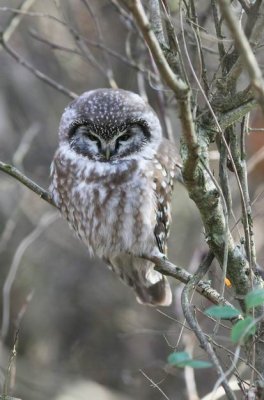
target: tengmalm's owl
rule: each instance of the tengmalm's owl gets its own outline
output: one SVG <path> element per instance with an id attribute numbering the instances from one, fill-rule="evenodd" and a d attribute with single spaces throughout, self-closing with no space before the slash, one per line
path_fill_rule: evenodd
<path id="1" fill-rule="evenodd" d="M 163 138 L 160 123 L 153 109 L 138 95 L 124 90 L 99 89 L 86 92 L 69 104 L 62 116 L 59 129 L 59 145 L 52 164 L 52 182 L 50 187 L 54 202 L 92 255 L 96 255 L 106 261 L 114 272 L 127 284 L 135 290 L 139 302 L 152 305 L 170 305 L 172 295 L 167 279 L 154 269 L 154 264 L 139 257 L 143 255 L 166 253 L 166 242 L 168 235 L 170 216 L 170 203 L 174 177 L 179 173 L 177 151 L 171 143 Z"/>

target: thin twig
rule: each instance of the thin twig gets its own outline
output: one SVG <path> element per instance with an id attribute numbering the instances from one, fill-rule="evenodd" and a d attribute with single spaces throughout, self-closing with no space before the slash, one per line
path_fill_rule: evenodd
<path id="1" fill-rule="evenodd" d="M 14 166 L 20 169 L 23 169 L 23 161 L 25 157 L 30 149 L 32 142 L 38 133 L 40 129 L 40 125 L 36 123 L 31 125 L 28 130 L 26 130 L 24 134 L 23 134 L 19 144 L 13 155 L 12 160 Z"/>
<path id="2" fill-rule="evenodd" d="M 263 314 L 258 317 L 259 318 L 254 318 L 246 328 L 243 332 L 243 335 L 241 336 L 235 351 L 234 356 L 234 357 L 230 366 L 226 372 L 225 371 L 224 376 L 220 376 L 218 380 L 216 382 L 214 386 L 213 392 L 217 392 L 216 391 L 220 385 L 224 382 L 224 378 L 225 379 L 233 373 L 240 358 L 241 345 L 242 345 L 245 338 L 248 333 L 249 333 L 253 326 L 256 326 L 259 321 L 263 320 Z M 254 373 L 255 369 L 255 368 L 251 369 Z M 263 376 L 262 379 L 263 381 Z"/>
<path id="3" fill-rule="evenodd" d="M 218 51 L 221 65 L 223 68 L 222 62 L 226 54 L 224 45 L 223 36 L 221 30 L 221 25 L 218 13 L 218 9 L 216 4 L 216 0 L 211 0 L 211 4 L 214 21 L 215 29 L 218 40 L 217 42 L 218 46 Z"/>
<path id="4" fill-rule="evenodd" d="M 185 82 L 180 78 L 175 75 L 168 64 L 166 59 L 161 49 L 158 41 L 152 29 L 144 9 L 140 0 L 123 0 L 127 4 L 135 18 L 136 22 L 137 22 L 146 42 L 149 47 L 160 72 L 163 78 L 169 87 L 173 90 L 175 94 L 182 98 L 187 96 L 189 89 Z"/>
<path id="5" fill-rule="evenodd" d="M 14 33 L 21 22 L 24 16 L 27 15 L 28 10 L 32 7 L 35 2 L 35 0 L 25 0 L 25 1 L 21 3 L 20 7 L 16 10 L 19 12 L 13 14 L 10 20 L 8 25 L 5 29 L 3 33 L 3 35 L 5 42 L 8 42 Z M 4 11 L 3 10 L 4 7 L 0 7 L 0 11 Z"/>
<path id="6" fill-rule="evenodd" d="M 97 48 L 104 51 L 104 52 L 117 59 L 129 67 L 134 69 L 140 72 L 149 77 L 150 75 L 154 79 L 158 78 L 153 72 L 143 67 L 137 63 L 132 60 L 130 60 L 126 57 L 112 49 L 103 45 L 102 43 L 90 40 L 80 34 L 79 36 L 90 46 Z M 54 50 L 62 51 L 78 55 L 78 56 L 83 57 L 83 55 L 76 49 L 63 46 L 57 43 L 51 41 L 39 35 L 35 30 L 31 29 L 29 32 L 32 37 L 42 43 L 48 46 Z"/>
<path id="7" fill-rule="evenodd" d="M 7 44 L 2 34 L 0 34 L 0 43 L 3 47 L 6 52 L 21 65 L 27 69 L 32 73 L 39 79 L 46 83 L 60 92 L 67 96 L 71 99 L 75 99 L 78 95 L 64 86 L 64 85 L 58 83 L 54 80 L 33 66 L 27 61 L 21 57 L 18 53 Z"/>
<path id="8" fill-rule="evenodd" d="M 163 311 L 164 310 L 157 309 L 156 311 L 160 314 L 164 316 L 172 321 L 177 323 L 178 324 L 184 329 L 189 330 L 187 331 L 192 331 L 192 327 L 191 329 L 190 327 L 173 316 L 171 316 Z M 226 352 L 234 357 L 235 353 L 231 350 L 226 347 L 222 344 L 220 344 L 214 340 L 213 339 L 211 335 L 204 333 L 206 337 L 213 345 Z M 253 370 L 260 379 L 261 380 L 263 380 L 263 375 L 246 359 L 240 356 L 239 357 L 239 361 L 246 365 Z M 175 346 L 172 346 L 173 349 L 175 349 Z M 153 334 L 153 331 L 150 332 Z"/>
<path id="9" fill-rule="evenodd" d="M 100 43 L 103 43 L 104 38 L 102 33 L 101 26 L 98 20 L 98 18 L 94 11 L 92 6 L 91 5 L 87 0 L 80 0 L 84 5 L 88 11 L 91 17 L 91 18 L 95 25 L 97 33 Z M 108 53 L 104 50 L 106 46 L 103 46 L 103 54 L 107 68 L 106 72 L 108 79 L 110 87 L 115 88 L 119 87 L 118 86 L 114 78 L 114 76 L 109 57 L 108 58 Z"/>
<path id="10" fill-rule="evenodd" d="M 8 332 L 9 327 L 10 315 L 10 292 L 16 276 L 21 260 L 24 254 L 27 249 L 47 228 L 49 226 L 58 218 L 58 214 L 53 212 L 52 213 L 48 212 L 49 213 L 44 214 L 36 227 L 29 235 L 24 238 L 18 247 L 14 255 L 11 266 L 4 284 L 3 291 L 3 308 L 2 319 L 1 336 L 3 341 L 6 337 Z"/>
<path id="11" fill-rule="evenodd" d="M 0 7 L 0 11 L 3 12 L 11 12 L 15 14 L 27 16 L 35 18 L 35 17 L 42 18 L 46 18 L 51 20 L 64 26 L 65 27 L 67 27 L 67 23 L 64 21 L 52 15 L 46 13 L 36 12 L 31 12 L 19 9 L 8 7 Z"/>
<path id="12" fill-rule="evenodd" d="M 41 36 L 33 29 L 29 29 L 29 33 L 31 37 L 40 42 L 48 46 L 53 50 L 57 50 L 62 51 L 68 53 L 74 54 L 78 56 L 82 56 L 80 52 L 76 49 L 74 48 L 70 48 L 51 41 Z"/>
<path id="13" fill-rule="evenodd" d="M 264 128 L 256 128 L 252 127 L 254 128 L 248 127 L 248 132 L 255 132 L 253 133 L 258 132 L 262 132 L 263 133 L 264 132 Z"/>
<path id="14" fill-rule="evenodd" d="M 251 81 L 252 85 L 256 92 L 256 97 L 264 113 L 264 84 L 261 70 L 256 59 L 248 40 L 243 30 L 237 20 L 232 10 L 229 0 L 219 0 L 219 4 L 224 17 L 227 24 L 231 32 L 237 47 L 239 50 L 244 64 L 249 74 Z"/>
<path id="15" fill-rule="evenodd" d="M 191 14 L 191 26 L 194 33 L 196 44 L 197 51 L 199 59 L 200 69 L 199 73 L 201 77 L 206 95 L 208 96 L 209 92 L 209 87 L 208 83 L 206 67 L 205 62 L 202 46 L 200 31 L 200 28 L 198 24 L 198 19 L 194 0 L 191 0 L 190 4 Z"/>
<path id="16" fill-rule="evenodd" d="M 238 0 L 245 12 L 248 13 L 250 9 L 250 5 L 247 0 Z"/>
<path id="17" fill-rule="evenodd" d="M 184 368 L 184 372 L 185 382 L 188 399 L 189 400 L 199 400 L 199 398 L 195 377 L 195 372 L 193 368 L 189 366 L 185 366 Z M 185 332 L 183 336 L 184 351 L 189 354 L 190 358 L 194 357 L 193 356 L 193 353 L 196 342 L 195 337 L 193 332 Z"/>
<path id="18" fill-rule="evenodd" d="M 34 192 L 41 198 L 46 201 L 50 204 L 54 206 L 55 206 L 50 193 L 41 187 L 17 169 L 11 165 L 7 164 L 4 163 L 0 161 L 0 170 L 7 174 L 11 176 L 20 182 Z"/>
<path id="19" fill-rule="evenodd" d="M 227 165 L 228 161 L 227 152 L 226 146 L 224 145 L 223 141 L 220 141 L 219 146 L 220 159 L 219 162 L 219 173 L 220 183 L 223 193 L 227 207 L 228 212 L 228 216 L 230 217 L 232 209 L 232 197 L 229 183 Z M 226 135 L 228 135 L 229 130 L 227 128 L 225 134 Z"/>
<path id="20" fill-rule="evenodd" d="M 253 224 L 251 206 L 250 195 L 249 197 L 248 179 L 245 144 L 245 124 L 242 123 L 240 139 L 235 131 L 230 137 L 230 146 L 236 166 L 241 184 L 242 189 L 245 203 L 245 207 L 242 207 L 243 223 L 245 238 L 245 244 L 247 257 L 251 266 L 254 270 L 256 267 L 256 254 L 254 237 L 253 228 Z"/>
<path id="21" fill-rule="evenodd" d="M 19 334 L 19 330 L 16 331 L 13 347 L 10 356 L 7 370 L 5 380 L 3 387 L 3 399 L 7 398 L 11 399 L 12 398 L 8 397 L 7 396 L 9 392 L 10 386 L 12 380 L 12 376 L 14 371 L 14 369 L 17 353 L 17 349 Z"/>
<path id="22" fill-rule="evenodd" d="M 160 387 L 160 386 L 153 381 L 141 368 L 140 370 L 139 370 L 142 375 L 149 381 L 154 388 L 158 389 L 158 390 L 166 400 L 170 400 L 169 398 Z"/>
<path id="23" fill-rule="evenodd" d="M 219 361 L 211 344 L 206 337 L 203 332 L 198 323 L 191 310 L 191 306 L 189 302 L 189 297 L 192 290 L 208 270 L 214 257 L 213 257 L 212 253 L 209 253 L 206 259 L 200 266 L 197 272 L 189 282 L 185 286 L 182 293 L 182 306 L 185 317 L 189 325 L 193 330 L 200 343 L 201 347 L 205 350 L 213 364 L 218 374 L 223 380 L 222 385 L 225 390 L 226 395 L 229 400 L 235 400 L 236 398 L 229 385 L 224 375 L 224 372 Z"/>

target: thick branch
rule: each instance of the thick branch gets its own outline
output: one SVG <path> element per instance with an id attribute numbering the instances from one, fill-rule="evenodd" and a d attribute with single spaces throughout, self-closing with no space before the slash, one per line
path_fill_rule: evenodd
<path id="1" fill-rule="evenodd" d="M 155 269 L 161 273 L 165 275 L 170 276 L 185 284 L 189 283 L 193 279 L 193 275 L 186 271 L 185 269 L 178 267 L 170 262 L 169 260 L 163 257 L 144 255 L 142 257 L 147 259 L 155 264 Z M 212 288 L 208 282 L 199 280 L 196 286 L 195 290 L 216 305 L 219 304 L 227 305 L 233 308 L 233 305 L 220 295 L 216 290 Z"/>
<path id="2" fill-rule="evenodd" d="M 186 169 L 194 169 L 198 159 L 197 146 L 197 139 L 191 109 L 191 93 L 188 85 L 177 75 L 173 71 L 171 67 L 168 63 L 165 57 L 158 41 L 152 29 L 144 9 L 140 0 L 123 0 L 131 11 L 148 46 L 152 56 L 162 77 L 168 86 L 174 93 L 179 105 L 179 117 L 181 121 L 183 133 L 187 139 L 190 146 L 193 157 L 190 158 L 186 166 Z"/>
<path id="3" fill-rule="evenodd" d="M 257 101 L 254 99 L 242 104 L 239 106 L 228 111 L 224 113 L 221 113 L 218 119 L 219 124 L 221 128 L 223 131 L 228 127 L 236 123 L 242 119 L 244 117 L 251 111 L 255 109 L 258 105 Z M 217 132 L 217 128 L 214 124 L 214 128 Z"/>
<path id="4" fill-rule="evenodd" d="M 206 143 L 207 133 L 200 130 L 200 137 L 206 136 L 200 144 L 200 158 L 204 162 L 197 165 L 197 167 L 190 175 L 189 171 L 183 170 L 183 173 L 190 197 L 194 200 L 197 206 L 200 211 L 205 229 L 207 242 L 213 252 L 222 266 L 223 264 L 224 251 L 227 240 L 228 258 L 227 275 L 235 287 L 237 294 L 244 295 L 250 290 L 249 269 L 248 263 L 242 254 L 239 248 L 235 246 L 230 231 L 226 231 L 226 226 L 225 215 L 219 193 L 214 183 L 206 172 L 207 168 L 209 171 L 208 144 Z M 189 153 L 188 146 L 186 146 L 183 153 L 183 157 L 186 158 L 192 157 Z"/>
<path id="5" fill-rule="evenodd" d="M 156 64 L 162 77 L 166 83 L 173 91 L 176 95 L 177 98 L 185 98 L 188 96 L 189 88 L 186 84 L 180 77 L 176 76 L 170 67 L 165 57 L 158 41 L 152 29 L 144 9 L 140 0 L 123 0 L 127 5 L 131 11 L 139 27 L 150 50 Z"/>

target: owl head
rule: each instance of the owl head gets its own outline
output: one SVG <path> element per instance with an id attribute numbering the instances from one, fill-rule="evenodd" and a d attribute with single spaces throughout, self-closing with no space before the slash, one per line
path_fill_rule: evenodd
<path id="1" fill-rule="evenodd" d="M 157 116 L 151 107 L 138 95 L 128 91 L 117 89 L 98 89 L 86 92 L 69 104 L 62 116 L 60 124 L 59 135 L 60 144 L 68 146 L 71 150 L 80 155 L 92 160 L 104 162 L 114 162 L 115 160 L 135 158 L 138 155 L 147 157 L 151 157 L 151 152 L 155 151 L 159 144 L 162 136 L 161 127 Z"/>

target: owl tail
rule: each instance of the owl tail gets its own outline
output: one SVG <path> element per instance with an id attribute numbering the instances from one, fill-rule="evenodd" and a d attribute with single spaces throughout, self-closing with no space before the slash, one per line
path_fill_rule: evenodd
<path id="1" fill-rule="evenodd" d="M 172 299 L 172 293 L 167 278 L 158 272 L 154 270 L 154 264 L 150 262 L 132 255 L 123 254 L 110 259 L 109 262 L 111 269 L 119 276 L 122 281 L 135 290 L 138 303 L 156 306 L 170 306 Z"/>

